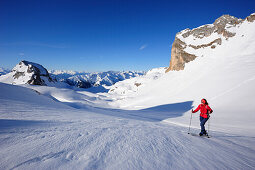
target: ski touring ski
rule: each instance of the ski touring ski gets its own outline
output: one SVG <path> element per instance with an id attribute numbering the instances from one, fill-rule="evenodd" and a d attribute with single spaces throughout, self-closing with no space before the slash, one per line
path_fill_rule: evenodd
<path id="1" fill-rule="evenodd" d="M 204 135 L 200 136 L 199 134 L 191 133 L 187 133 L 190 134 L 192 136 L 202 137 L 207 138 L 211 138 L 211 136 L 209 135 Z"/>

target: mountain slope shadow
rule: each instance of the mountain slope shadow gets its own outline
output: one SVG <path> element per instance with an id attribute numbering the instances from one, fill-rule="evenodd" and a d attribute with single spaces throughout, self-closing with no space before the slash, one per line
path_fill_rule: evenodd
<path id="1" fill-rule="evenodd" d="M 13 132 L 26 128 L 28 128 L 42 126 L 52 126 L 58 124 L 55 122 L 47 121 L 25 120 L 8 119 L 0 119 L 0 133 L 4 133 L 9 131 L 10 130 L 15 131 Z"/>
<path id="2" fill-rule="evenodd" d="M 97 113 L 116 117 L 132 119 L 148 121 L 153 121 L 153 122 L 157 121 L 161 121 L 170 118 L 172 118 L 181 116 L 186 112 L 192 109 L 193 107 L 192 108 L 193 101 L 185 101 L 187 102 L 176 103 L 161 105 L 149 108 L 138 110 L 131 110 L 111 109 L 107 109 L 97 108 Z"/>

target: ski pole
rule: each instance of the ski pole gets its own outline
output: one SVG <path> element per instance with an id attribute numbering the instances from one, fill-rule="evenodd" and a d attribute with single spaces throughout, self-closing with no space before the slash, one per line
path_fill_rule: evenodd
<path id="1" fill-rule="evenodd" d="M 209 137 L 209 131 L 210 123 L 210 119 L 209 117 L 208 124 L 208 132 L 207 133 Z"/>
<path id="2" fill-rule="evenodd" d="M 190 129 L 192 117 L 192 111 L 191 113 L 190 122 L 189 127 L 188 134 L 190 134 Z"/>

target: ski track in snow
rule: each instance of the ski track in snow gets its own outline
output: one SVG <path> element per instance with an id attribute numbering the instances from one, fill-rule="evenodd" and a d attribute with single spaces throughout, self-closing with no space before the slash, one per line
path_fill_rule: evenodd
<path id="1" fill-rule="evenodd" d="M 205 166 L 208 169 L 254 169 L 255 165 L 254 161 L 255 157 L 254 137 L 240 136 L 217 132 L 212 132 L 212 138 L 203 138 L 196 136 L 187 135 L 187 128 L 166 124 L 159 121 L 149 121 L 131 118 L 123 118 L 98 114 L 86 111 L 71 108 L 63 109 L 58 109 L 37 104 L 31 105 L 29 103 L 12 101 L 12 105 L 7 103 L 11 101 L 1 100 L 0 109 L 1 117 L 0 122 L 0 153 L 0 169 L 204 169 Z M 192 132 L 198 133 L 197 129 L 192 129 Z M 122 114 L 120 111 L 114 114 Z M 109 110 L 100 110 L 102 111 L 109 112 Z"/>
<path id="2" fill-rule="evenodd" d="M 218 95 L 211 98 L 210 99 L 210 100 L 214 100 L 222 96 L 223 96 L 228 93 L 242 86 L 243 86 L 251 81 L 254 81 L 255 79 L 255 77 L 253 77 L 251 78 L 246 80 L 241 83 L 238 84 L 232 88 Z"/>

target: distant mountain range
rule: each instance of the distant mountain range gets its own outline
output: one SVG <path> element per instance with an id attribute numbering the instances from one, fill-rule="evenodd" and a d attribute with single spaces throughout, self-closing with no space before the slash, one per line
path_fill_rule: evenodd
<path id="1" fill-rule="evenodd" d="M 1 68 L 0 66 L 0 76 L 6 74 L 10 72 L 10 70 L 9 69 Z"/>
<path id="2" fill-rule="evenodd" d="M 54 84 L 59 82 L 66 83 L 71 86 L 75 86 L 81 88 L 86 88 L 102 86 L 111 86 L 117 82 L 132 78 L 133 77 L 137 77 L 145 74 L 145 72 L 139 71 L 112 71 L 92 73 L 81 72 L 71 71 L 61 71 L 57 70 L 49 71 L 41 65 L 39 64 L 27 61 L 22 61 L 14 67 L 11 71 L 9 70 L 0 68 L 0 76 L 1 74 L 0 81 L 1 82 L 12 84 L 22 84 L 43 85 L 47 85 L 54 86 Z"/>
<path id="3" fill-rule="evenodd" d="M 133 71 L 120 71 L 122 72 L 114 71 L 101 72 L 93 73 L 80 72 L 68 71 L 51 71 L 51 76 L 55 79 L 61 82 L 65 82 L 69 84 L 70 85 L 79 87 L 84 88 L 86 88 L 94 86 L 99 86 L 103 85 L 110 86 L 116 83 L 117 82 L 121 81 L 135 77 L 137 77 L 145 74 L 145 72 Z"/>

